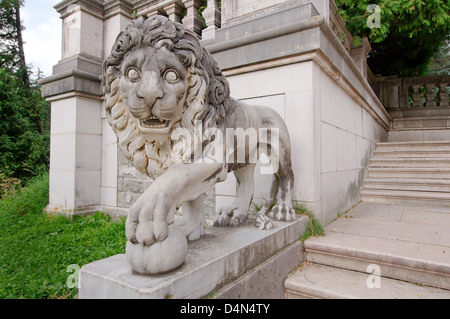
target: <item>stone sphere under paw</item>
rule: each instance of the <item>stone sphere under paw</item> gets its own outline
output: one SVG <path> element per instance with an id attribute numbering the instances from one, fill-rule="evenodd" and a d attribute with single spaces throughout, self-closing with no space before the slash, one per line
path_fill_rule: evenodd
<path id="1" fill-rule="evenodd" d="M 186 237 L 179 227 L 174 224 L 170 224 L 168 228 L 168 236 L 164 241 L 156 242 L 149 246 L 144 246 L 139 243 L 135 244 L 128 241 L 126 247 L 126 257 L 132 269 L 137 272 L 144 274 L 152 274 L 152 275 L 164 273 L 174 270 L 183 264 L 188 250 L 188 243 Z"/>

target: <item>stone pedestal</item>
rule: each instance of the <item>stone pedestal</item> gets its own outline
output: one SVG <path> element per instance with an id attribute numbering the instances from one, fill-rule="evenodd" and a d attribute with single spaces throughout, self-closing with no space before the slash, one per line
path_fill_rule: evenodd
<path id="1" fill-rule="evenodd" d="M 238 228 L 221 228 L 211 227 L 206 230 L 206 234 L 196 241 L 189 243 L 189 251 L 185 262 L 178 270 L 162 275 L 153 276 L 141 275 L 133 272 L 128 263 L 125 255 L 118 255 L 83 266 L 80 271 L 80 278 L 79 299 L 104 298 L 195 298 L 210 297 L 221 298 L 284 298 L 284 292 L 283 283 L 288 274 L 303 261 L 302 243 L 298 240 L 303 234 L 309 221 L 303 215 L 293 222 L 274 222 L 276 227 L 270 230 L 258 230 L 254 224 L 255 220 L 251 218 Z"/>

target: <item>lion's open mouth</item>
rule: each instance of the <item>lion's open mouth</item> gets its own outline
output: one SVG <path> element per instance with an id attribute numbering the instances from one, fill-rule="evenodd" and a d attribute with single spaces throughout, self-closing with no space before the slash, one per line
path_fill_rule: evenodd
<path id="1" fill-rule="evenodd" d="M 166 120 L 159 119 L 159 118 L 153 115 L 145 119 L 140 121 L 143 128 L 154 129 L 163 129 L 168 127 L 170 121 Z"/>

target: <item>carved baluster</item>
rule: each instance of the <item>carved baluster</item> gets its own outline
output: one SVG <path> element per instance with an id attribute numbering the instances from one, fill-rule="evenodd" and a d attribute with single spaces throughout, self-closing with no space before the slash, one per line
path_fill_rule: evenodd
<path id="1" fill-rule="evenodd" d="M 428 107 L 434 107 L 436 106 L 436 102 L 434 100 L 434 95 L 433 88 L 436 86 L 433 84 L 427 84 L 425 85 L 426 89 L 426 93 L 425 95 L 426 99 L 426 103 L 425 106 Z"/>
<path id="2" fill-rule="evenodd" d="M 185 17 L 183 19 L 183 24 L 187 27 L 194 31 L 194 32 L 199 34 L 202 28 L 203 22 L 199 16 L 198 14 L 198 10 L 202 4 L 202 0 L 182 0 L 182 2 L 186 8 L 187 9 L 187 13 Z"/>
<path id="3" fill-rule="evenodd" d="M 205 19 L 206 24 L 207 28 L 203 30 L 202 34 L 202 38 L 205 39 L 211 39 L 215 37 L 216 30 L 221 27 L 221 13 L 219 9 L 219 7 L 218 0 L 208 0 L 207 4 L 207 8 L 203 11 L 203 16 Z"/>
<path id="4" fill-rule="evenodd" d="M 164 11 L 165 10 L 167 14 L 169 19 L 175 22 L 181 22 L 180 16 L 183 11 L 183 7 L 178 4 L 177 2 L 174 2 L 164 7 Z"/>
<path id="5" fill-rule="evenodd" d="M 448 92 L 447 94 L 446 88 L 448 84 L 449 83 L 440 83 L 439 86 L 439 93 L 440 107 L 449 107 Z"/>
<path id="6" fill-rule="evenodd" d="M 413 100 L 412 107 L 422 107 L 422 103 L 420 100 L 420 88 L 422 85 L 418 84 L 420 85 L 412 85 L 413 91 L 412 98 Z"/>

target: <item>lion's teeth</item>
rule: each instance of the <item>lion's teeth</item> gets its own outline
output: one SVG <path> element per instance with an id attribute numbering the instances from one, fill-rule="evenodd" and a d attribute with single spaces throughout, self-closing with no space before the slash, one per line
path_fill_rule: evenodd
<path id="1" fill-rule="evenodd" d="M 161 128 L 165 128 L 167 125 L 167 121 L 165 120 L 163 120 L 153 115 L 142 121 L 144 125 L 150 128 L 154 128 L 158 129 Z"/>

